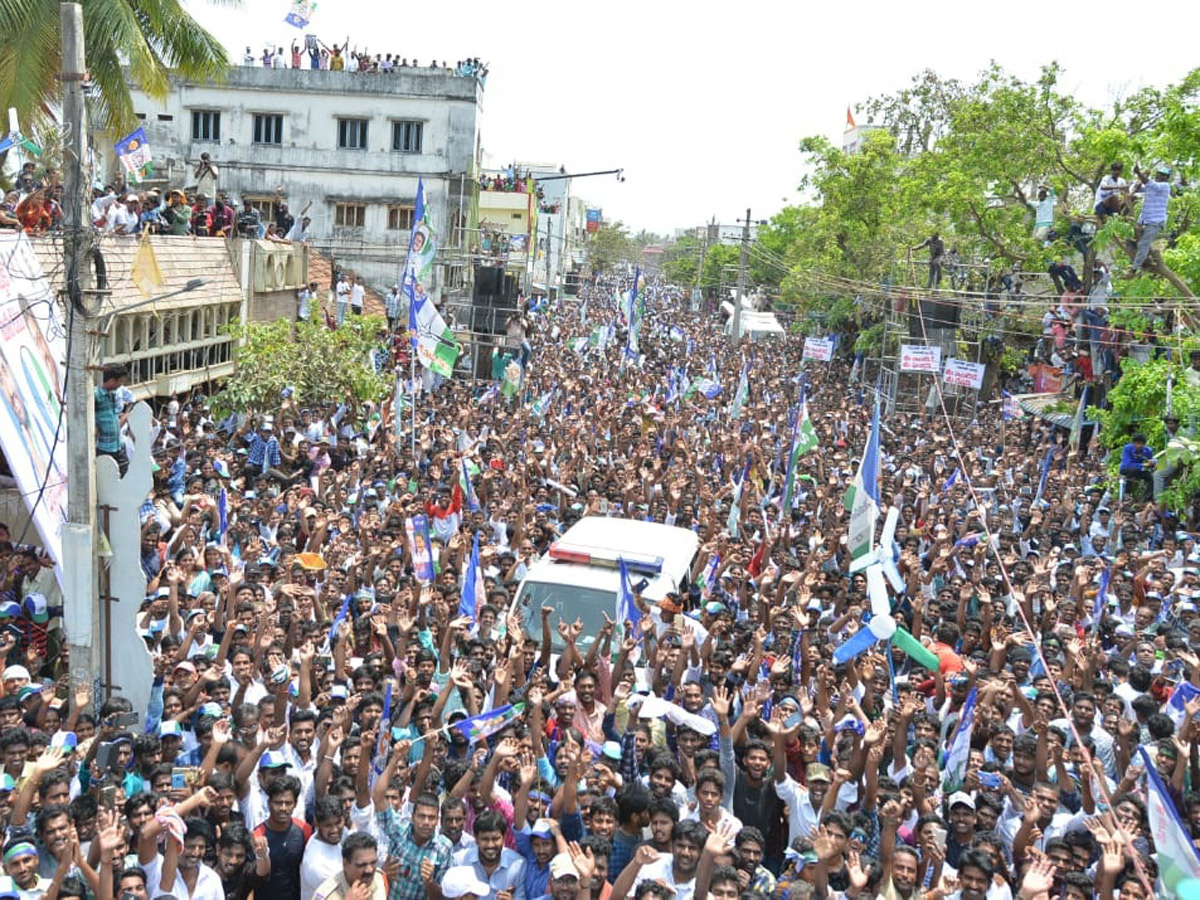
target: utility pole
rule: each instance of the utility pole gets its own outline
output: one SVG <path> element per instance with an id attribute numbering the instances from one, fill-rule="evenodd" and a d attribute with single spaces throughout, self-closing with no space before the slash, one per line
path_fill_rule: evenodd
<path id="1" fill-rule="evenodd" d="M 95 437 L 92 362 L 92 305 L 88 247 L 89 197 L 83 167 L 88 144 L 84 86 L 86 75 L 84 36 L 81 4 L 66 1 L 60 6 L 62 109 L 67 132 L 64 150 L 64 254 L 68 353 L 66 382 L 68 499 L 67 520 L 62 533 L 63 567 L 66 576 L 65 615 L 73 671 L 89 673 L 88 681 L 102 671 L 101 611 L 98 596 L 96 541 Z"/>
<path id="2" fill-rule="evenodd" d="M 701 289 L 702 271 L 707 248 L 707 228 L 705 228 L 703 237 L 701 237 L 695 284 L 691 301 L 691 307 L 692 311 L 699 311 L 701 304 Z"/>
<path id="3" fill-rule="evenodd" d="M 553 221 L 552 214 L 546 214 L 547 227 L 546 250 L 546 294 L 548 302 L 551 283 L 551 259 L 553 235 Z"/>
<path id="4" fill-rule="evenodd" d="M 742 301 L 745 285 L 745 278 L 748 256 L 749 233 L 751 221 L 751 211 L 748 207 L 743 225 L 740 259 L 738 273 L 737 292 L 732 322 L 731 344 L 736 347 L 740 341 L 741 334 Z"/>

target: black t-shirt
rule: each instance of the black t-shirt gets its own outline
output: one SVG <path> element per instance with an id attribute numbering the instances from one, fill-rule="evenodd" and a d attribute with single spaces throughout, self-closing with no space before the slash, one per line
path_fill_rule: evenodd
<path id="1" fill-rule="evenodd" d="M 224 893 L 226 900 L 247 900 L 251 893 L 256 891 L 268 882 L 269 878 L 257 874 L 257 864 L 253 861 L 247 861 L 241 868 L 228 875 L 223 875 L 218 871 L 221 877 Z"/>
<path id="2" fill-rule="evenodd" d="M 266 887 L 261 894 L 274 900 L 301 900 L 301 881 L 300 870 L 306 844 L 312 833 L 312 828 L 305 823 L 294 819 L 286 831 L 276 831 L 267 827 L 265 823 L 254 830 L 256 835 L 266 835 L 271 863 L 271 875 Z"/>

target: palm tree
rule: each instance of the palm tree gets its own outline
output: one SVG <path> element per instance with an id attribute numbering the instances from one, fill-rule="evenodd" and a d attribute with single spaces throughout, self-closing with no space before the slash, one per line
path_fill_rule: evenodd
<path id="1" fill-rule="evenodd" d="M 96 124 L 120 135 L 137 125 L 126 77 L 152 96 L 166 97 L 171 73 L 190 79 L 220 79 L 230 65 L 223 45 L 188 14 L 180 0 L 82 0 L 87 69 L 96 90 L 89 108 Z M 0 110 L 16 107 L 24 130 L 51 117 L 60 97 L 60 0 L 0 0 L 0 75 Z"/>

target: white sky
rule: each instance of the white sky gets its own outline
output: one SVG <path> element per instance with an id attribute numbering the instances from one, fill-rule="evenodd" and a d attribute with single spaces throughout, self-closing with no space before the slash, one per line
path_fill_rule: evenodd
<path id="1" fill-rule="evenodd" d="M 1163 2 L 1141 13 L 1105 0 L 1092 4 L 1015 0 L 995 6 L 935 0 L 922 4 L 744 0 L 734 4 L 664 0 L 592 2 L 532 0 L 506 5 L 478 1 L 386 4 L 375 0 L 320 0 L 309 29 L 329 44 L 346 39 L 373 54 L 390 52 L 425 62 L 476 56 L 490 64 L 481 129 L 486 165 L 514 160 L 552 162 L 578 172 L 624 167 L 626 183 L 607 176 L 579 180 L 573 189 L 614 219 L 664 234 L 711 219 L 732 224 L 750 206 L 755 218 L 767 218 L 796 197 L 802 166 L 797 142 L 806 135 L 823 134 L 839 144 L 847 105 L 906 86 L 926 66 L 944 76 L 971 79 L 994 58 L 1012 74 L 1033 79 L 1041 65 L 1056 58 L 1065 68 L 1064 86 L 1086 102 L 1098 103 L 1148 84 L 1166 86 L 1196 65 L 1195 36 L 1200 14 L 1191 2 Z M 259 55 L 266 44 L 286 46 L 302 33 L 283 22 L 289 0 L 243 0 L 240 8 L 187 0 L 194 15 L 226 44 L 238 62 L 248 41 Z"/>

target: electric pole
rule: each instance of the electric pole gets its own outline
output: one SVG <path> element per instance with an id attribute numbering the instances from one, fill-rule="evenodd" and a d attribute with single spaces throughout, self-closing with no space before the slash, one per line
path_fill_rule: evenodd
<path id="1" fill-rule="evenodd" d="M 81 4 L 66 1 L 60 6 L 62 107 L 66 136 L 64 151 L 64 254 L 68 353 L 66 382 L 68 495 L 67 518 L 62 535 L 63 568 L 66 578 L 64 604 L 73 671 L 90 673 L 88 681 L 102 670 L 96 546 L 95 437 L 92 364 L 92 304 L 88 249 L 89 213 L 88 183 L 84 175 L 87 141 L 87 130 L 84 85 L 86 74 L 84 38 Z"/>
<path id="2" fill-rule="evenodd" d="M 751 211 L 748 207 L 743 225 L 740 258 L 738 272 L 737 291 L 732 321 L 731 344 L 736 347 L 740 341 L 741 333 L 742 300 L 744 293 L 751 219 Z"/>

